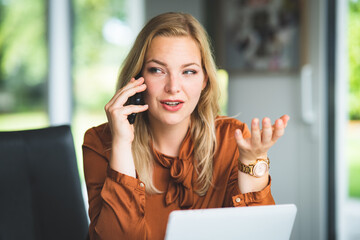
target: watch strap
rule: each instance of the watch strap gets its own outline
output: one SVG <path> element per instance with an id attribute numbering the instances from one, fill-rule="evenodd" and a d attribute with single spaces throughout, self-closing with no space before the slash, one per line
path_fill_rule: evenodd
<path id="1" fill-rule="evenodd" d="M 268 166 L 268 170 L 270 167 L 270 161 L 268 157 L 266 158 L 268 159 L 257 159 L 255 162 L 251 163 L 248 165 L 243 164 L 239 159 L 238 164 L 238 170 L 244 173 L 248 174 L 252 176 L 254 176 L 254 171 L 253 171 L 255 166 L 257 162 L 262 161 L 266 162 Z"/>
<path id="2" fill-rule="evenodd" d="M 252 176 L 254 175 L 253 172 L 254 165 L 250 164 L 251 165 L 247 165 L 243 164 L 240 160 L 238 166 L 239 171 L 243 172 L 244 173 L 248 174 Z"/>

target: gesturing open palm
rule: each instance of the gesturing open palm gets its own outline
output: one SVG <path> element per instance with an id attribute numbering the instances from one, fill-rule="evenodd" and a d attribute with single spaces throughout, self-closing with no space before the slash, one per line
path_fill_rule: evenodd
<path id="1" fill-rule="evenodd" d="M 287 123 L 290 118 L 288 115 L 284 115 L 276 120 L 274 125 L 271 125 L 271 120 L 267 117 L 263 118 L 262 123 L 262 129 L 260 129 L 259 119 L 254 118 L 251 123 L 251 138 L 244 138 L 240 129 L 235 130 L 235 137 L 238 147 L 240 154 L 240 161 L 244 162 L 247 161 L 252 161 L 252 162 L 258 158 L 266 158 L 268 150 L 273 146 L 280 137 L 284 134 Z"/>

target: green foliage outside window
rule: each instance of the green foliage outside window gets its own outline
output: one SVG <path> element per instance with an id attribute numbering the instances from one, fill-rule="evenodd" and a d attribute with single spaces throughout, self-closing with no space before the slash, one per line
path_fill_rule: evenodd
<path id="1" fill-rule="evenodd" d="M 0 113 L 8 113 L 38 111 L 44 111 L 46 108 L 46 91 L 47 59 L 46 36 L 46 9 L 45 1 L 41 0 L 0 0 Z"/>
<path id="2" fill-rule="evenodd" d="M 348 28 L 348 35 L 349 71 L 350 83 L 349 106 L 349 116 L 351 120 L 360 120 L 360 0 L 353 0 L 349 2 Z"/>
<path id="3" fill-rule="evenodd" d="M 360 120 L 360 0 L 349 0 L 348 21 L 348 42 L 349 76 L 349 117 L 351 121 L 349 122 L 347 134 L 347 144 L 346 149 L 348 164 L 349 184 L 348 188 L 350 197 L 360 199 L 360 157 L 358 149 L 360 144 L 360 125 L 358 120 Z"/>
<path id="4" fill-rule="evenodd" d="M 126 2 L 125 0 L 79 0 L 73 1 L 74 17 L 73 42 L 73 55 L 74 63 L 73 67 L 74 89 L 76 105 L 77 111 L 102 111 L 105 104 L 109 101 L 115 90 L 116 77 L 120 66 L 131 44 L 115 44 L 106 40 L 104 31 L 106 25 L 112 22 L 116 22 L 117 26 L 112 25 L 114 30 L 111 34 L 115 37 L 123 39 L 130 37 L 116 32 L 119 24 L 126 25 L 128 20 Z"/>

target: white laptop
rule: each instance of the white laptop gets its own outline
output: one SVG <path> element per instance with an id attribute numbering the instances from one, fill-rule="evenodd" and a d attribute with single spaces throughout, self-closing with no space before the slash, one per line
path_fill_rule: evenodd
<path id="1" fill-rule="evenodd" d="M 189 240 L 194 239 L 199 240 L 203 239 L 206 240 L 239 239 L 264 240 L 289 240 L 297 211 L 295 204 L 284 204 L 282 205 L 256 206 L 248 207 L 206 209 L 188 210 L 179 210 L 171 212 L 168 221 L 165 240 Z"/>

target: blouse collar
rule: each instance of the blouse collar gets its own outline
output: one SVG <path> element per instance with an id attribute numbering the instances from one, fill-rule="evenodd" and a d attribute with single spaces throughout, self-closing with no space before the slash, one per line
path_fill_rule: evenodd
<path id="1" fill-rule="evenodd" d="M 168 156 L 157 151 L 153 146 L 152 140 L 150 143 L 151 147 L 154 154 L 154 157 L 157 162 L 164 167 L 169 169 L 171 180 L 169 181 L 167 190 L 165 194 L 165 202 L 167 206 L 173 203 L 179 198 L 180 208 L 188 208 L 193 205 L 194 193 L 192 188 L 193 184 L 193 173 L 194 169 L 193 162 L 193 151 L 194 147 L 192 141 L 190 132 L 190 128 L 189 128 L 185 137 L 180 146 L 179 156 L 175 157 Z"/>

